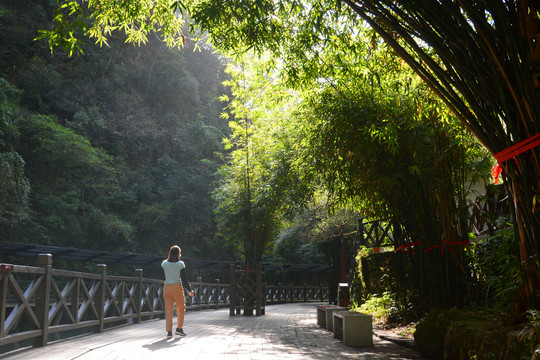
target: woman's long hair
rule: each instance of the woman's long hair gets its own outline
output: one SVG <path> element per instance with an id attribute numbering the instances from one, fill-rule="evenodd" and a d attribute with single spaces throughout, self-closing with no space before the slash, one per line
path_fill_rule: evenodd
<path id="1" fill-rule="evenodd" d="M 169 252 L 168 257 L 166 260 L 170 262 L 178 262 L 180 258 L 181 250 L 179 246 L 178 245 L 174 245 L 170 248 Z"/>

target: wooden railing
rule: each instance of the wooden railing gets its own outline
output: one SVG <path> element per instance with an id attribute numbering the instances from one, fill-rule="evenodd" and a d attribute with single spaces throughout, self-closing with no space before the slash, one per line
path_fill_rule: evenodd
<path id="1" fill-rule="evenodd" d="M 97 274 L 52 269 L 52 255 L 47 254 L 38 256 L 38 267 L 2 264 L 0 275 L 0 305 L 1 309 L 0 320 L 0 346 L 32 338 L 34 347 L 46 345 L 50 334 L 90 327 L 95 332 L 102 332 L 108 324 L 137 323 L 144 320 L 163 316 L 162 280 L 148 279 L 142 277 L 142 270 L 136 270 L 136 276 L 130 277 L 106 275 L 106 265 L 97 265 Z"/>
<path id="2" fill-rule="evenodd" d="M 265 305 L 278 304 L 290 302 L 324 301 L 329 299 L 329 294 L 328 287 L 318 286 L 296 285 L 270 285 L 266 284 L 266 269 L 258 264 L 255 269 L 244 269 L 235 265 L 230 265 L 230 277 L 231 285 L 229 285 L 229 315 L 241 315 L 239 314 L 260 316 L 265 314 Z"/>
<path id="3" fill-rule="evenodd" d="M 491 185 L 487 190 L 485 195 L 476 199 L 471 205 L 469 209 L 470 214 L 469 227 L 469 232 L 480 237 L 491 236 L 497 230 L 508 226 L 506 221 L 500 221 L 500 218 L 506 216 L 510 216 L 511 210 L 508 205 L 507 196 L 505 189 L 502 185 Z"/>
<path id="4" fill-rule="evenodd" d="M 197 282 L 190 282 L 195 293 L 195 297 L 185 296 L 187 310 L 196 310 L 217 309 L 229 306 L 230 299 L 229 294 L 229 284 L 220 284 L 220 279 L 216 279 L 214 283 L 203 283 L 201 277 L 197 277 Z"/>
<path id="5" fill-rule="evenodd" d="M 17 342 L 31 341 L 33 346 L 45 346 L 53 333 L 65 333 L 80 329 L 99 333 L 111 326 L 136 323 L 146 320 L 164 318 L 163 280 L 144 278 L 142 270 L 135 270 L 135 276 L 113 276 L 106 273 L 107 265 L 99 264 L 95 274 L 62 270 L 52 268 L 52 256 L 48 254 L 39 255 L 37 267 L 6 264 L 0 264 L 0 347 Z M 191 282 L 195 297 L 186 296 L 187 310 L 217 309 L 223 307 L 230 307 L 229 284 L 221 284 L 219 280 L 214 283 L 204 283 L 199 276 L 196 282 Z M 301 301 L 324 301 L 328 299 L 328 289 L 322 286 L 265 286 L 266 300 L 267 304 Z"/>
<path id="6" fill-rule="evenodd" d="M 297 302 L 318 301 L 322 302 L 329 300 L 329 294 L 328 287 L 321 285 L 317 286 L 297 285 L 266 285 L 266 304 L 278 304 L 290 302 Z"/>
<path id="7" fill-rule="evenodd" d="M 366 221 L 362 220 L 359 224 L 357 240 L 355 241 L 355 245 L 362 245 L 370 247 L 375 248 L 387 245 L 394 245 L 395 241 L 392 235 L 392 229 L 391 222 L 387 220 L 381 219 L 376 219 L 378 220 Z"/>
<path id="8" fill-rule="evenodd" d="M 260 264 L 254 269 L 244 269 L 239 266 L 231 265 L 229 270 L 230 282 L 229 290 L 230 296 L 229 312 L 230 316 L 243 314 L 248 316 L 253 315 L 260 316 L 265 314 L 265 307 L 266 303 L 265 299 L 266 291 L 265 292 L 266 273 L 265 269 Z"/>

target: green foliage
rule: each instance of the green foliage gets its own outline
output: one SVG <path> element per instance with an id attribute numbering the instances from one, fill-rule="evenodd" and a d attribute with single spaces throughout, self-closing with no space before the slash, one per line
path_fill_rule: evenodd
<path id="1" fill-rule="evenodd" d="M 317 242 L 311 239 L 302 239 L 301 229 L 289 225 L 282 230 L 276 237 L 275 246 L 271 254 L 263 259 L 265 262 L 269 262 L 273 264 L 286 264 L 290 263 L 295 264 L 309 263 L 316 264 L 322 264 L 327 261 L 321 248 Z"/>
<path id="2" fill-rule="evenodd" d="M 467 194 L 465 179 L 474 175 L 472 164 L 482 157 L 482 149 L 459 125 L 444 106 L 430 94 L 405 67 L 400 71 L 381 71 L 377 73 L 379 86 L 374 88 L 369 78 L 338 78 L 333 85 L 314 87 L 299 111 L 305 136 L 305 144 L 302 161 L 314 170 L 335 199 L 345 203 L 354 201 L 366 216 L 392 218 L 403 227 L 404 236 L 397 237 L 398 245 L 404 242 L 419 242 L 424 250 L 441 246 L 442 239 L 464 240 L 468 215 L 466 198 Z M 466 283 L 471 274 L 465 252 L 458 248 L 450 258 L 435 252 L 425 254 L 420 250 L 413 263 L 423 262 L 424 268 L 411 268 L 416 288 L 424 298 L 442 307 L 465 303 Z M 382 50 L 375 58 L 387 59 L 392 56 Z M 402 283 L 403 293 L 409 288 Z"/>
<path id="3" fill-rule="evenodd" d="M 124 43 L 126 38 L 114 33 L 107 37 L 108 47 L 100 47 L 78 41 L 69 44 L 73 51 L 79 45 L 85 56 L 68 57 L 60 51 L 53 54 L 43 41 L 34 41 L 36 30 L 50 28 L 51 12 L 56 9 L 67 21 L 69 8 L 45 1 L 38 4 L 22 1 L 2 4 L 2 73 L 9 82 L 21 89 L 19 109 L 15 109 L 9 137 L 4 133 L 0 134 L 0 153 L 4 142 L 9 142 L 24 162 L 24 173 L 32 190 L 26 193 L 28 199 L 27 216 L 23 226 L 10 230 L 9 241 L 33 242 L 117 251 L 163 253 L 173 242 L 183 246 L 186 257 L 232 259 L 233 253 L 215 235 L 216 229 L 210 192 L 218 166 L 222 160 L 218 154 L 224 151 L 220 141 L 228 132 L 227 124 L 218 117 L 223 107 L 218 96 L 228 91 L 220 84 L 227 77 L 223 71 L 225 60 L 212 53 L 214 49 L 202 45 L 198 51 L 192 51 L 197 45 L 191 42 L 185 44 L 185 52 L 169 48 L 154 37 L 149 37 L 145 47 L 136 48 Z M 85 4 L 72 4 L 88 14 Z M 79 37 L 80 33 L 74 32 L 68 36 Z M 13 96 L 12 103 L 17 104 L 17 96 Z M 9 199 L 17 199 L 10 192 Z"/>
<path id="4" fill-rule="evenodd" d="M 454 309 L 447 311 L 438 309 L 431 312 L 417 324 L 415 333 L 414 334 L 415 341 L 421 354 L 426 357 L 431 358 L 442 358 L 443 356 L 445 337 L 449 327 L 453 322 L 472 318 L 478 316 L 478 314 L 470 311 L 465 312 L 460 310 Z"/>
<path id="5" fill-rule="evenodd" d="M 186 42 L 181 30 L 184 23 L 183 18 L 177 15 L 174 10 L 180 8 L 180 3 L 172 4 L 168 1 L 132 1 L 121 3 L 110 1 L 86 1 L 84 6 L 77 2 L 68 0 L 60 3 L 53 19 L 54 26 L 52 30 L 40 30 L 41 35 L 36 39 L 47 38 L 51 51 L 58 47 L 64 49 L 70 56 L 76 52 L 82 52 L 82 42 L 80 37 L 85 36 L 95 39 L 96 44 L 103 45 L 108 45 L 108 38 L 114 30 L 121 30 L 126 34 L 128 42 L 140 45 L 148 42 L 148 34 L 159 26 L 163 39 L 168 46 L 175 47 L 182 46 Z"/>
<path id="6" fill-rule="evenodd" d="M 92 248 L 96 250 L 101 250 L 105 248 L 113 249 L 126 252 L 132 250 L 134 226 L 121 219 L 117 214 L 102 212 L 99 208 L 88 206 L 88 215 L 87 225 L 84 234 L 88 240 L 82 245 L 86 248 Z"/>
<path id="7" fill-rule="evenodd" d="M 33 218 L 46 229 L 41 237 L 31 240 L 38 242 L 48 242 L 47 237 L 51 237 L 56 245 L 87 247 L 97 248 L 101 246 L 116 249 L 124 248 L 131 241 L 130 230 L 121 230 L 121 228 L 130 226 L 116 219 L 114 214 L 104 214 L 100 209 L 105 198 L 112 196 L 117 190 L 112 158 L 102 150 L 92 147 L 87 139 L 58 123 L 54 118 L 43 116 L 32 116 L 20 120 L 18 124 L 21 136 L 26 141 L 18 145 L 18 151 L 27 163 L 29 182 L 33 184 L 32 201 Z M 121 222 L 118 226 L 114 222 Z"/>
<path id="8" fill-rule="evenodd" d="M 17 112 L 17 105 L 20 92 L 3 78 L 0 78 L 0 150 L 3 151 L 12 150 L 13 147 L 18 136 L 17 129 L 15 123 Z"/>
<path id="9" fill-rule="evenodd" d="M 2 78 L 0 78 L 0 222 L 2 230 L 0 233 L 7 238 L 11 238 L 15 229 L 29 219 L 29 211 L 28 204 L 30 189 L 30 185 L 24 173 L 25 161 L 15 149 L 19 138 L 19 133 L 16 125 L 17 115 L 17 106 L 19 91 Z"/>
<path id="10" fill-rule="evenodd" d="M 259 262 L 262 256 L 269 251 L 283 221 L 299 207 L 310 192 L 309 185 L 302 181 L 302 176 L 293 165 L 296 149 L 296 134 L 293 130 L 288 113 L 290 98 L 286 95 L 276 97 L 271 89 L 277 90 L 270 74 L 263 74 L 259 64 L 251 59 L 244 59 L 249 64 L 235 70 L 232 66 L 228 69 L 234 77 L 234 81 L 228 82 L 234 97 L 230 104 L 230 114 L 235 116 L 229 123 L 232 133 L 230 137 L 224 141 L 225 148 L 231 151 L 227 166 L 223 166 L 220 172 L 220 182 L 214 192 L 220 228 L 225 238 L 238 246 L 248 264 L 253 265 Z"/>
<path id="11" fill-rule="evenodd" d="M 453 309 L 444 311 L 436 310 L 429 314 L 417 324 L 414 336 L 416 345 L 423 356 L 431 358 L 442 358 L 466 360 L 473 359 L 500 359 L 519 360 L 531 358 L 540 343 L 540 330 L 529 324 L 521 324 L 507 325 L 505 314 L 483 308 L 466 308 L 464 309 Z"/>
<path id="12" fill-rule="evenodd" d="M 519 264 L 519 252 L 517 248 L 512 227 L 508 227 L 498 231 L 493 235 L 473 245 L 473 249 L 476 271 L 485 292 L 483 299 L 486 306 L 490 305 L 504 308 L 510 310 L 509 308 L 514 301 L 522 284 L 523 276 Z"/>
<path id="13" fill-rule="evenodd" d="M 219 47 L 236 52 L 266 48 L 279 57 L 261 59 L 269 66 L 280 71 L 269 75 L 254 61 L 248 69 L 248 81 L 233 88 L 233 99 L 225 117 L 230 117 L 233 135 L 225 145 L 231 153 L 229 164 L 222 169 L 220 187 L 214 194 L 218 204 L 222 232 L 228 240 L 240 243 L 246 257 L 259 259 L 295 206 L 313 194 L 312 181 L 329 187 L 331 199 L 361 207 L 374 216 L 396 215 L 405 227 L 405 239 L 419 240 L 426 246 L 439 246 L 442 239 L 459 240 L 466 239 L 465 179 L 485 165 L 479 147 L 432 96 L 364 24 L 367 20 L 450 105 L 468 127 L 491 149 L 500 149 L 539 131 L 522 132 L 535 122 L 536 89 L 529 72 L 535 67 L 511 62 L 505 66 L 516 79 L 502 77 L 498 59 L 485 63 L 495 52 L 487 52 L 475 29 L 485 29 L 500 49 L 513 49 L 501 60 L 530 58 L 518 26 L 509 27 L 504 14 L 537 18 L 536 10 L 519 14 L 513 4 L 489 6 L 481 1 L 473 8 L 435 3 L 426 8 L 424 2 L 349 2 L 347 7 L 336 1 L 309 3 L 295 2 L 237 1 L 233 6 L 211 1 L 189 1 L 181 3 L 131 1 L 120 4 L 110 0 L 83 4 L 65 0 L 56 13 L 56 27 L 47 34 L 52 46 L 64 46 L 69 55 L 79 47 L 92 61 L 74 58 L 49 64 L 39 56 L 25 57 L 18 74 L 12 74 L 26 89 L 23 103 L 33 111 L 58 114 L 58 125 L 66 125 L 90 141 L 79 141 L 61 127 L 54 128 L 55 139 L 64 150 L 73 145 L 84 160 L 79 167 L 71 156 L 55 153 L 37 136 L 38 143 L 55 164 L 74 166 L 74 173 L 95 178 L 94 171 L 105 164 L 91 158 L 102 149 L 114 159 L 113 166 L 126 171 L 114 174 L 119 194 L 115 198 L 103 183 L 103 194 L 90 187 L 97 195 L 100 210 L 122 211 L 122 219 L 144 219 L 145 227 L 135 232 L 140 247 L 149 236 L 158 244 L 180 235 L 183 242 L 212 230 L 208 203 L 200 200 L 217 166 L 210 154 L 220 149 L 218 132 L 228 132 L 217 120 L 207 127 L 205 121 L 216 118 L 217 99 L 209 95 L 216 83 L 205 84 L 201 77 L 155 43 L 149 42 L 150 54 L 140 55 L 126 50 L 104 49 L 100 52 L 79 42 L 78 31 L 94 38 L 100 43 L 117 44 L 123 40 L 110 35 L 112 30 L 123 29 L 131 43 L 146 43 L 149 31 L 159 27 L 171 46 L 182 42 L 182 18 L 175 16 L 175 10 L 191 14 Z M 515 199 L 526 219 L 524 247 L 534 255 L 529 260 L 536 261 L 538 212 L 530 212 L 538 171 L 526 163 L 510 172 L 525 193 Z M 466 262 L 447 257 L 442 261 L 431 253 L 421 260 L 429 270 L 424 288 L 440 289 L 453 288 L 438 282 L 440 274 L 455 266 L 459 271 L 448 271 L 456 279 L 469 277 Z M 48 200 L 66 212 L 81 208 L 75 200 L 85 182 L 80 187 L 65 186 L 65 194 Z M 297 96 L 262 82 L 265 76 L 305 91 Z M 506 88 L 524 90 L 518 98 L 533 110 L 525 112 L 507 94 Z M 43 217 L 58 228 L 67 227 L 56 215 Z M 506 37 L 500 38 L 499 27 L 505 27 L 514 46 L 508 46 Z M 425 38 L 410 36 L 401 23 L 407 24 Z M 476 56 L 475 72 L 469 72 L 469 56 Z M 398 20 L 381 26 L 380 19 L 399 16 Z M 291 116 L 297 104 L 305 101 L 298 116 Z M 177 91 L 182 101 L 161 94 Z M 452 15 L 449 22 L 434 9 Z M 205 144 L 193 151 L 191 143 Z M 385 11 L 389 6 L 403 11 Z M 414 61 L 414 51 L 423 61 Z M 65 74 L 76 74 L 68 82 Z M 153 64 L 148 71 L 141 64 Z M 202 159 L 205 168 L 198 171 Z M 528 169 L 523 177 L 519 169 Z M 157 224 L 166 225 L 152 231 Z"/>
<path id="14" fill-rule="evenodd" d="M 523 24 L 539 24 L 540 13 L 536 3 L 477 1 L 474 5 L 462 3 L 431 2 L 429 7 L 424 0 L 409 1 L 376 1 L 348 2 L 349 6 L 381 36 L 428 83 L 478 139 L 492 154 L 496 154 L 539 133 L 540 97 L 536 66 L 538 60 L 536 40 L 540 31 L 537 26 L 523 26 Z M 537 210 L 536 192 L 529 189 L 536 189 L 540 175 L 540 163 L 530 160 L 529 156 L 538 156 L 538 146 L 529 152 L 502 163 L 510 205 L 514 212 L 516 239 L 519 243 L 521 263 L 526 277 L 524 288 L 529 306 L 538 307 L 540 296 L 534 289 L 539 288 L 540 270 L 540 214 Z"/>
<path id="15" fill-rule="evenodd" d="M 361 197 L 364 202 L 369 201 L 372 214 L 378 216 L 386 216 L 386 204 L 390 203 L 395 209 L 408 207 L 413 203 L 422 202 L 426 195 L 442 190 L 437 190 L 441 176 L 454 176 L 451 171 L 457 172 L 468 145 L 472 150 L 476 145 L 470 141 L 461 143 L 451 138 L 460 132 L 454 125 L 441 123 L 439 114 L 444 110 L 429 99 L 422 88 L 409 92 L 398 87 L 392 90 L 392 83 L 374 92 L 365 82 L 350 84 L 346 82 L 316 93 L 304 107 L 305 131 L 309 145 L 306 153 L 307 163 L 313 163 L 321 173 L 326 184 L 339 200 Z M 438 169 L 436 165 L 443 162 L 455 163 L 455 169 Z M 381 203 L 381 199 L 385 199 L 388 203 Z M 439 170 L 447 173 L 439 174 Z"/>
<path id="16" fill-rule="evenodd" d="M 103 150 L 92 147 L 88 139 L 61 125 L 54 118 L 45 116 L 34 116 L 20 120 L 19 125 L 21 135 L 34 145 L 31 149 L 25 144 L 20 145 L 21 149 L 31 158 L 31 154 L 38 158 L 32 166 L 42 169 L 48 176 L 40 177 L 41 181 L 52 183 L 57 171 L 62 168 L 68 171 L 79 171 L 84 169 L 88 169 L 96 173 L 95 180 L 100 176 L 106 177 L 111 170 L 111 158 Z M 47 164 L 54 164 L 54 165 L 47 168 Z"/>
<path id="17" fill-rule="evenodd" d="M 28 219 L 28 196 L 30 192 L 30 187 L 24 173 L 24 160 L 15 152 L 0 152 L 0 205 L 0 223 L 6 226 L 16 224 L 24 220 Z"/>
<path id="18" fill-rule="evenodd" d="M 375 318 L 386 318 L 388 317 L 397 310 L 396 300 L 392 294 L 388 292 L 385 292 L 380 295 L 372 294 L 368 295 L 368 296 L 364 303 L 357 307 L 358 311 L 364 312 L 372 314 Z"/>
<path id="19" fill-rule="evenodd" d="M 196 0 L 181 2 L 135 0 L 119 3 L 113 0 L 87 2 L 88 14 L 75 2 L 66 0 L 61 3 L 54 30 L 45 33 L 53 46 L 64 46 L 70 54 L 77 47 L 76 30 L 103 43 L 112 30 L 123 29 L 131 43 L 145 42 L 149 31 L 159 27 L 170 46 L 180 43 L 183 17 L 175 14 L 189 15 L 193 19 L 192 30 L 198 26 L 210 34 L 211 41 L 219 48 L 238 53 L 253 49 L 258 50 L 267 49 L 277 56 L 268 63 L 283 65 L 286 81 L 299 87 L 310 81 L 334 83 L 334 73 L 342 71 L 342 65 L 358 61 L 364 43 L 356 41 L 365 35 L 366 23 L 416 72 L 456 115 L 459 120 L 494 154 L 539 133 L 540 91 L 537 75 L 538 53 L 537 48 L 539 11 L 535 2 L 509 2 L 478 1 L 473 4 L 463 3 L 432 2 L 427 5 L 425 0 L 383 1 L 326 1 L 305 2 L 294 0 L 275 2 L 238 0 L 226 3 L 207 0 Z M 529 289 L 538 285 L 540 242 L 540 212 L 536 210 L 536 194 L 529 189 L 537 189 L 540 165 L 523 155 L 504 164 L 506 181 L 514 186 L 516 212 L 525 225 L 519 234 L 522 245 L 522 264 L 533 260 L 535 269 L 529 271 Z M 421 171 L 415 163 L 408 168 L 411 176 Z M 367 73 L 364 69 L 349 74 L 352 79 Z M 393 146 L 390 138 L 378 138 L 388 146 Z M 333 52 L 335 61 L 327 61 L 326 52 Z M 377 87 L 376 75 L 371 83 Z M 381 42 L 373 36 L 373 44 Z"/>
<path id="20" fill-rule="evenodd" d="M 472 164 L 483 156 L 481 148 L 457 125 L 456 121 L 408 69 L 402 66 L 387 48 L 376 46 L 370 47 L 364 39 L 365 52 L 358 55 L 368 60 L 362 64 L 342 62 L 339 69 L 321 73 L 321 77 L 302 83 L 305 87 L 302 92 L 284 89 L 275 72 L 265 73 L 267 57 L 248 58 L 231 84 L 233 98 L 230 114 L 241 120 L 231 122 L 234 134 L 225 145 L 232 151 L 234 171 L 228 172 L 227 177 L 244 183 L 227 183 L 226 189 L 237 201 L 229 202 L 223 197 L 216 198 L 220 205 L 229 204 L 235 207 L 221 208 L 222 214 L 229 214 L 231 222 L 222 224 L 237 232 L 225 236 L 244 245 L 252 240 L 243 237 L 248 233 L 239 223 L 249 223 L 251 214 L 260 209 L 258 191 L 274 188 L 267 173 L 272 164 L 282 164 L 271 156 L 286 154 L 298 181 L 313 189 L 320 184 L 329 191 L 334 210 L 351 205 L 371 216 L 394 216 L 404 225 L 407 239 L 420 241 L 426 249 L 446 238 L 460 240 L 465 222 L 465 177 L 474 175 Z M 430 269 L 414 275 L 422 279 L 422 295 L 438 304 L 464 302 L 462 285 L 471 274 L 467 269 L 467 261 L 462 261 L 463 251 L 456 256 L 442 261 L 431 256 Z M 321 61 L 332 63 L 340 54 L 331 52 L 320 57 Z M 323 233 L 337 224 L 318 220 Z M 293 151 L 281 152 L 280 147 L 290 143 Z M 454 299 L 445 294 L 448 287 L 452 288 Z M 394 66 L 378 70 L 376 65 L 387 64 Z M 456 269 L 451 276 L 445 276 L 448 268 Z M 441 276 L 449 283 L 440 287 Z M 339 264 L 339 255 L 329 262 Z M 274 137 L 277 128 L 282 136 Z M 274 192 L 271 199 L 275 199 L 279 192 Z M 445 219 L 446 223 L 440 225 L 440 219 Z M 314 195 L 313 191 L 304 194 Z"/>
<path id="21" fill-rule="evenodd" d="M 94 105 L 95 106 L 90 107 L 87 109 L 81 110 L 75 113 L 72 121 L 67 120 L 66 126 L 72 129 L 79 134 L 87 138 L 95 139 L 99 137 L 100 133 L 106 131 L 106 125 L 103 116 L 100 112 L 98 107 Z"/>
<path id="22" fill-rule="evenodd" d="M 528 310 L 527 313 L 527 317 L 531 324 L 532 325 L 540 329 L 540 311 L 536 310 Z"/>

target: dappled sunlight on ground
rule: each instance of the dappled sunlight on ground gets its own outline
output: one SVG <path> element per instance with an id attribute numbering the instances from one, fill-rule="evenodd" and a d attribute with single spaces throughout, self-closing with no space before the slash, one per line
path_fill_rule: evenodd
<path id="1" fill-rule="evenodd" d="M 22 351 L 11 354 L 9 359 L 18 360 L 31 358 L 35 360 L 50 359 L 75 359 L 79 360 L 102 359 L 158 359 L 185 356 L 192 360 L 207 360 L 218 359 L 245 360 L 332 359 L 421 359 L 417 353 L 384 340 L 374 338 L 374 347 L 362 348 L 345 346 L 340 340 L 334 338 L 332 333 L 316 325 L 316 303 L 300 303 L 267 306 L 265 316 L 229 316 L 228 309 L 186 312 L 184 328 L 187 337 L 174 336 L 171 340 L 166 339 L 165 320 L 153 320 L 109 330 L 100 334 L 96 334 L 58 342 L 47 346 L 43 352 L 38 349 Z"/>

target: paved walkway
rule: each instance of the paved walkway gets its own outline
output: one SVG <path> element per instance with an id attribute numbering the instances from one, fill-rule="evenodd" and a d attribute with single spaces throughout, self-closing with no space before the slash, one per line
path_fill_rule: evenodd
<path id="1" fill-rule="evenodd" d="M 234 316 L 230 318 L 228 309 L 187 312 L 184 327 L 188 337 L 181 338 L 177 336 L 170 340 L 166 339 L 165 320 L 153 320 L 134 325 L 124 326 L 108 330 L 100 334 L 93 334 L 51 343 L 45 347 L 13 351 L 7 354 L 0 355 L 0 359 L 64 360 L 73 359 L 81 360 L 102 359 L 120 360 L 184 358 L 192 360 L 211 360 L 215 359 L 232 360 L 310 360 L 353 359 L 357 360 L 370 359 L 421 359 L 419 353 L 374 336 L 374 347 L 349 347 L 344 345 L 329 332 L 316 324 L 316 303 L 297 303 L 267 306 L 266 315 L 257 317 Z"/>

